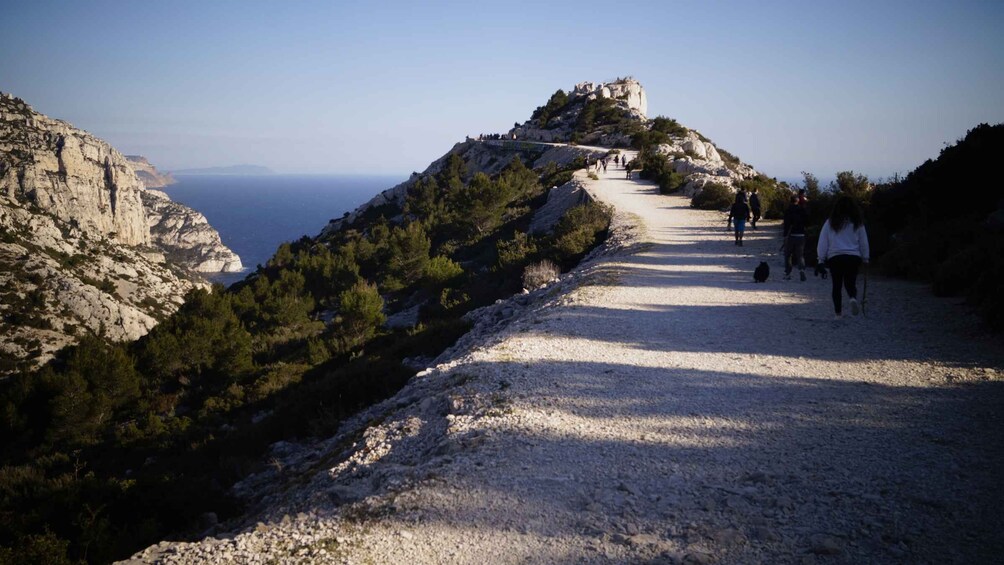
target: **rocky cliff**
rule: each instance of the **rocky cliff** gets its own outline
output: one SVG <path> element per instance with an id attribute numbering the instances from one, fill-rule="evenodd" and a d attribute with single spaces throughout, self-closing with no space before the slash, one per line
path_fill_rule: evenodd
<path id="1" fill-rule="evenodd" d="M 168 186 L 177 182 L 175 178 L 168 172 L 164 172 L 160 171 L 143 156 L 135 155 L 127 155 L 126 158 L 132 167 L 137 176 L 146 188 L 150 189 Z"/>
<path id="2" fill-rule="evenodd" d="M 105 142 L 62 121 L 53 119 L 36 112 L 22 100 L 8 94 L 0 96 L 0 202 L 31 207 L 72 225 L 91 237 L 103 237 L 127 245 L 150 244 L 150 236 L 140 195 L 143 187 L 126 158 Z"/>
<path id="3" fill-rule="evenodd" d="M 188 291 L 205 283 L 191 280 L 184 270 L 167 262 L 163 254 L 152 247 L 123 245 L 110 238 L 92 236 L 78 227 L 35 209 L 8 202 L 0 206 L 0 360 L 0 377 L 15 369 L 35 366 L 50 359 L 53 353 L 88 333 L 101 335 L 116 341 L 134 340 L 145 334 L 162 318 L 177 309 Z"/>
<path id="4" fill-rule="evenodd" d="M 211 226 L 202 214 L 188 207 L 173 201 L 163 191 L 143 190 L 142 197 L 153 243 L 165 252 L 170 260 L 198 272 L 241 272 L 243 268 L 240 257 L 222 243 L 219 233 Z"/>
<path id="5" fill-rule="evenodd" d="M 204 284 L 192 271 L 240 271 L 240 259 L 220 242 L 219 235 L 198 212 L 173 202 L 162 193 L 146 190 L 134 171 L 133 164 L 107 143 L 65 122 L 42 115 L 18 98 L 0 93 L 0 289 L 0 375 L 20 367 L 35 365 L 50 358 L 52 353 L 86 333 L 100 334 L 114 340 L 133 340 L 147 333 L 159 320 L 179 307 L 187 291 Z"/>

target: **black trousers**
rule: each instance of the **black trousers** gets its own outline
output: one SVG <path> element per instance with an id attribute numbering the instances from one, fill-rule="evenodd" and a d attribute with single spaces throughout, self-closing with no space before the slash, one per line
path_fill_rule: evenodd
<path id="1" fill-rule="evenodd" d="M 837 255 L 826 260 L 826 264 L 830 271 L 832 286 L 832 296 L 835 313 L 840 314 L 842 310 L 842 288 L 846 290 L 849 298 L 856 298 L 857 293 L 856 282 L 859 268 L 862 262 L 861 257 L 849 255 Z"/>

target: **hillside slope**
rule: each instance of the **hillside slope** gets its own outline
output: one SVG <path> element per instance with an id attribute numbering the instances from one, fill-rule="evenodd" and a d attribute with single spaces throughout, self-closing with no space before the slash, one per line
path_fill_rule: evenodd
<path id="1" fill-rule="evenodd" d="M 754 233 L 741 252 L 729 244 L 716 213 L 693 210 L 685 197 L 660 195 L 652 184 L 623 180 L 620 168 L 592 181 L 579 177 L 593 196 L 616 207 L 613 234 L 604 250 L 550 287 L 478 311 L 474 331 L 394 397 L 354 417 L 338 436 L 317 444 L 274 446 L 275 467 L 241 486 L 264 497 L 249 526 L 193 544 L 163 543 L 135 556 L 134 561 L 184 563 L 215 561 L 474 563 L 585 562 L 754 563 L 827 559 L 833 562 L 987 562 L 1000 550 L 1000 496 L 994 471 L 1004 462 L 999 443 L 980 441 L 1004 397 L 1001 350 L 973 331 L 970 317 L 955 304 L 928 296 L 919 285 L 882 279 L 871 281 L 868 317 L 830 321 L 827 281 L 753 283 L 749 272 L 760 257 L 775 257 L 776 223 Z"/>
<path id="2" fill-rule="evenodd" d="M 135 174 L 131 163 L 107 143 L 62 121 L 38 113 L 25 102 L 8 94 L 0 94 L 0 286 L 0 377 L 20 368 L 31 368 L 49 360 L 56 351 L 86 335 L 99 335 L 115 341 L 131 341 L 147 333 L 159 321 L 178 308 L 187 292 L 206 283 L 191 271 L 241 270 L 240 259 L 220 242 L 219 234 L 196 211 L 172 202 L 164 194 L 146 190 Z"/>

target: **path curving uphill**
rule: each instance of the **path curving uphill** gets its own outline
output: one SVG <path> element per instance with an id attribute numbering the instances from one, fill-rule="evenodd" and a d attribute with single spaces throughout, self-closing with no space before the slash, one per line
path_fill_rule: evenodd
<path id="1" fill-rule="evenodd" d="M 358 416 L 337 439 L 303 449 L 299 470 L 275 471 L 268 483 L 292 485 L 272 495 L 256 525 L 194 544 L 164 543 L 134 557 L 143 562 L 534 563 L 975 563 L 994 561 L 1001 549 L 1000 437 L 1004 358 L 999 342 L 982 337 L 970 314 L 957 301 L 933 298 L 923 285 L 875 278 L 870 282 L 867 317 L 832 321 L 828 280 L 781 281 L 776 223 L 751 233 L 742 249 L 733 246 L 721 214 L 691 210 L 687 198 L 660 195 L 650 183 L 625 180 L 623 169 L 611 166 L 599 181 L 587 181 L 593 197 L 616 207 L 613 235 L 605 250 L 554 285 L 485 310 L 472 334 L 434 368 L 419 375 L 398 396 Z M 751 271 L 761 259 L 769 261 L 773 272 L 767 284 L 754 284 Z"/>

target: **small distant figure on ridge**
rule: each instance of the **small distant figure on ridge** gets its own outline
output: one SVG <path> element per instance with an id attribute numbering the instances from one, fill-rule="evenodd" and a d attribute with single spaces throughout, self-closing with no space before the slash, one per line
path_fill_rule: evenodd
<path id="1" fill-rule="evenodd" d="M 629 163 L 624 163 L 624 170 L 627 174 L 627 178 L 630 179 L 631 177 L 631 168 L 633 164 L 634 166 L 634 161 L 633 161 Z M 627 159 L 627 157 L 624 158 Z"/>
<path id="2" fill-rule="evenodd" d="M 749 205 L 751 209 L 751 226 L 753 230 L 756 230 L 756 223 L 761 217 L 761 205 L 759 197 L 757 193 L 758 189 L 754 187 L 749 198 Z"/>
<path id="3" fill-rule="evenodd" d="M 808 212 L 805 206 L 799 204 L 797 195 L 792 194 L 789 199 L 789 205 L 784 214 L 782 234 L 785 260 L 785 280 L 790 280 L 793 268 L 796 263 L 800 274 L 800 280 L 804 282 L 806 278 L 805 272 L 804 249 L 806 238 L 806 225 L 808 221 Z"/>
<path id="4" fill-rule="evenodd" d="M 607 160 L 608 159 L 604 158 L 599 162 L 603 164 L 602 165 L 603 172 L 606 173 L 607 167 Z"/>
<path id="5" fill-rule="evenodd" d="M 820 232 L 817 253 L 820 261 L 826 263 L 830 271 L 832 284 L 832 297 L 836 319 L 842 319 L 842 286 L 848 294 L 852 314 L 857 316 L 861 307 L 857 300 L 856 280 L 859 268 L 862 264 L 868 265 L 870 253 L 868 240 L 860 209 L 855 201 L 846 195 L 841 195 L 837 200 L 829 218 L 824 224 Z"/>
<path id="6" fill-rule="evenodd" d="M 730 209 L 728 220 L 728 224 L 734 223 L 735 245 L 739 246 L 743 246 L 743 240 L 745 228 L 745 224 L 750 218 L 750 209 L 746 201 L 746 195 L 745 191 L 741 190 L 737 192 L 735 202 Z"/>
<path id="7" fill-rule="evenodd" d="M 620 163 L 619 159 L 619 155 L 614 154 L 614 163 L 615 165 L 619 165 Z"/>

